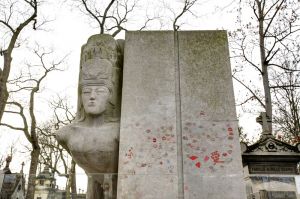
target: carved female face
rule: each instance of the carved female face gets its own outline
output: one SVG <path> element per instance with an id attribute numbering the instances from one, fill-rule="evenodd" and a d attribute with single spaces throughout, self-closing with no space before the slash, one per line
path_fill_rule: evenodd
<path id="1" fill-rule="evenodd" d="M 86 114 L 96 116 L 102 114 L 106 109 L 106 105 L 108 101 L 110 96 L 110 92 L 108 88 L 102 85 L 87 85 L 82 88 L 82 101 L 84 109 Z"/>

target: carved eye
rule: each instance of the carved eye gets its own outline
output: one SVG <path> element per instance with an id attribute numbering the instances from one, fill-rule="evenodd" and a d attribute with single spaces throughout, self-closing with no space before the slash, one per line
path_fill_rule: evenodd
<path id="1" fill-rule="evenodd" d="M 91 90 L 89 89 L 85 89 L 81 92 L 84 94 L 90 94 L 91 92 Z"/>
<path id="2" fill-rule="evenodd" d="M 103 87 L 96 89 L 96 92 L 99 93 L 108 93 L 109 92 L 107 88 L 106 87 Z"/>

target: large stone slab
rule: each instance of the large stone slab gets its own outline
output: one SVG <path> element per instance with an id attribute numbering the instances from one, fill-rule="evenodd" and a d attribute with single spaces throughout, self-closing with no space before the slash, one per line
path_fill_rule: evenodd
<path id="1" fill-rule="evenodd" d="M 184 192 L 185 198 L 194 199 L 218 198 L 223 199 L 240 199 L 245 198 L 245 188 L 242 182 L 243 177 L 242 172 L 240 146 L 238 138 L 237 124 L 232 81 L 228 49 L 227 36 L 225 31 L 206 31 L 200 32 L 178 32 L 178 39 L 180 78 L 180 100 L 181 108 L 182 144 Z"/>
<path id="2" fill-rule="evenodd" d="M 176 126 L 175 79 L 173 37 L 171 32 L 152 32 L 147 33 L 133 32 L 128 32 L 126 38 L 124 56 L 123 83 L 122 98 L 122 110 L 120 144 L 118 197 L 123 199 L 146 198 L 177 198 L 177 159 Z"/>
<path id="3" fill-rule="evenodd" d="M 177 198 L 194 199 L 218 199 L 242 199 L 246 197 L 242 176 L 241 155 L 239 147 L 236 117 L 230 67 L 227 38 L 225 31 L 194 31 L 183 32 L 162 31 L 158 32 L 127 32 L 125 46 L 121 120 L 119 165 L 118 198 L 123 199 L 173 199 Z"/>

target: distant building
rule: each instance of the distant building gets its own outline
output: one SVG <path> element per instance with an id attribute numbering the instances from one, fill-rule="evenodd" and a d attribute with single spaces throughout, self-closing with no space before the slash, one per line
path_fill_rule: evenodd
<path id="1" fill-rule="evenodd" d="M 268 130 L 265 114 L 261 114 L 263 115 L 257 119 L 259 123 L 263 124 L 263 132 L 261 138 L 254 144 L 248 147 L 245 143 L 241 143 L 242 156 L 247 195 L 247 199 L 300 199 L 300 178 L 299 174 L 300 170 L 300 142 L 295 146 L 286 143 L 276 139 Z"/>
<path id="2" fill-rule="evenodd" d="M 35 190 L 34 199 L 65 199 L 66 197 L 65 191 L 63 190 L 59 190 L 56 185 L 56 180 L 54 177 L 53 173 L 51 173 L 48 166 L 45 166 L 44 170 L 38 174 L 38 175 L 36 178 L 36 183 Z"/>
<path id="3" fill-rule="evenodd" d="M 12 173 L 10 170 L 9 165 L 13 157 L 9 156 L 6 159 L 6 165 L 4 169 L 0 171 L 0 199 L 24 199 L 25 197 L 25 181 L 23 173 L 23 168 L 24 164 L 22 164 L 22 168 L 20 172 L 21 173 Z"/>
<path id="4" fill-rule="evenodd" d="M 48 166 L 45 166 L 44 170 L 38 174 L 38 175 L 36 178 L 36 183 L 35 190 L 34 199 L 66 199 L 66 192 L 67 191 L 58 189 L 56 185 L 56 180 L 54 177 L 53 173 L 51 173 Z M 84 199 L 86 198 L 86 194 L 80 193 L 82 194 L 78 194 L 75 196 L 71 196 L 71 199 Z"/>

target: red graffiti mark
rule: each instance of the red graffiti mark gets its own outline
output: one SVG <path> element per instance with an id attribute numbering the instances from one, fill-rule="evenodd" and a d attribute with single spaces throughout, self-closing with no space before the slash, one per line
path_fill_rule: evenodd
<path id="1" fill-rule="evenodd" d="M 235 135 L 233 133 L 233 129 L 231 127 L 227 127 L 229 128 L 226 130 L 228 130 L 228 134 L 231 136 Z"/>
<path id="2" fill-rule="evenodd" d="M 188 143 L 187 146 L 188 146 L 192 149 L 196 149 L 196 148 L 192 143 Z"/>
<path id="3" fill-rule="evenodd" d="M 225 158 L 228 154 L 224 152 L 224 153 L 222 154 Z"/>
<path id="4" fill-rule="evenodd" d="M 133 148 L 129 149 L 127 153 L 125 153 L 125 156 L 130 159 L 133 158 L 133 153 L 132 149 Z"/>
<path id="5" fill-rule="evenodd" d="M 206 163 L 209 159 L 209 156 L 205 156 L 204 160 Z"/>
<path id="6" fill-rule="evenodd" d="M 166 140 L 166 136 L 163 136 L 162 139 L 164 142 Z"/>
<path id="7" fill-rule="evenodd" d="M 198 168 L 200 168 L 201 167 L 201 163 L 199 162 L 198 162 L 194 165 Z"/>
<path id="8" fill-rule="evenodd" d="M 190 190 L 188 188 L 188 186 L 184 186 L 184 190 L 186 191 Z"/>
<path id="9" fill-rule="evenodd" d="M 142 167 L 146 167 L 147 164 L 146 163 L 142 163 L 141 166 Z"/>
<path id="10" fill-rule="evenodd" d="M 199 157 L 195 156 L 190 156 L 189 158 L 192 160 L 195 160 Z"/>
<path id="11" fill-rule="evenodd" d="M 146 133 L 150 133 L 151 131 L 152 130 L 148 129 L 147 128 Z"/>
<path id="12" fill-rule="evenodd" d="M 219 151 L 215 151 L 211 153 L 211 159 L 213 160 L 214 164 L 221 163 L 225 162 L 220 160 L 220 155 Z"/>
<path id="13" fill-rule="evenodd" d="M 155 143 L 157 140 L 158 139 L 154 138 L 151 140 Z"/>

